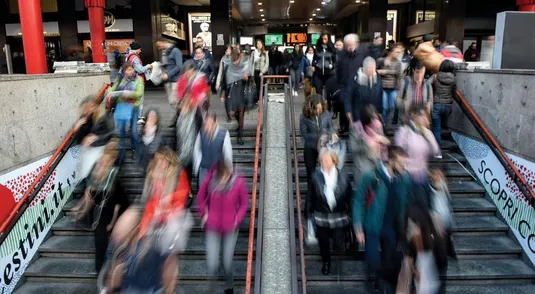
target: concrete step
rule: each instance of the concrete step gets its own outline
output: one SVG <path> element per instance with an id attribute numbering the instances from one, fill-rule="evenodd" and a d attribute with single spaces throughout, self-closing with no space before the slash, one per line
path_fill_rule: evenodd
<path id="1" fill-rule="evenodd" d="M 97 274 L 94 268 L 94 259 L 88 258 L 57 258 L 43 257 L 38 259 L 29 266 L 25 273 L 27 281 L 31 282 L 36 280 L 50 282 L 68 282 L 75 283 L 96 281 Z M 180 280 L 196 280 L 200 282 L 206 281 L 206 262 L 204 258 L 192 259 L 182 258 L 180 262 Z M 234 265 L 235 280 L 240 281 L 245 280 L 246 264 L 246 259 L 234 259 Z M 218 277 L 223 280 L 223 274 Z"/>
<path id="2" fill-rule="evenodd" d="M 140 166 L 130 165 L 123 165 L 118 175 L 120 178 L 135 179 L 137 181 L 144 182 L 139 178 L 144 178 L 146 174 Z M 254 163 L 242 163 L 240 164 L 236 164 L 235 167 L 239 174 L 246 178 L 252 178 L 254 174 Z M 260 172 L 261 165 L 259 161 L 259 170 Z"/>
<path id="3" fill-rule="evenodd" d="M 444 164 L 458 164 L 457 160 L 463 164 L 467 163 L 466 162 L 466 158 L 462 155 L 456 152 L 444 152 L 443 155 L 443 159 L 431 158 L 429 162 L 433 165 Z M 350 164 L 353 160 L 351 155 L 352 153 L 348 151 L 346 154 L 345 160 L 345 164 Z M 304 157 L 303 152 L 298 152 L 298 157 L 299 165 L 303 165 L 304 167 Z"/>
<path id="4" fill-rule="evenodd" d="M 60 234 L 65 235 L 67 234 L 84 235 L 92 234 L 92 232 L 83 228 L 83 227 L 77 224 L 72 216 L 64 216 L 64 217 L 55 222 L 52 227 L 52 231 L 56 234 Z M 200 225 L 200 219 L 197 214 L 193 214 L 195 223 L 192 229 L 192 233 L 199 233 L 204 232 Z M 247 215 L 239 228 L 240 232 L 248 232 L 249 228 L 250 219 Z"/>
<path id="5" fill-rule="evenodd" d="M 448 140 L 444 140 L 443 139 L 441 148 L 443 152 L 447 153 L 452 151 L 456 151 L 458 150 L 458 146 L 454 141 Z M 296 144 L 297 142 L 298 152 L 304 150 L 304 142 L 302 138 L 303 137 L 297 137 Z M 290 140 L 291 144 L 293 144 L 292 140 L 291 142 Z"/>
<path id="6" fill-rule="evenodd" d="M 237 139 L 238 138 L 235 137 L 231 138 L 231 140 L 233 150 L 254 150 L 256 145 L 255 144 L 256 138 L 254 137 L 243 137 L 244 145 L 241 145 L 237 144 Z M 131 142 L 129 138 L 127 138 L 125 144 L 125 145 L 127 149 L 131 149 Z"/>
<path id="7" fill-rule="evenodd" d="M 91 235 L 75 235 L 71 236 L 63 235 L 56 235 L 51 237 L 42 244 L 39 249 L 39 252 L 42 257 L 61 257 L 78 255 L 83 258 L 93 258 L 95 252 L 94 237 Z M 200 256 L 203 258 L 205 254 L 205 244 L 204 235 L 194 235 L 189 238 L 186 250 L 184 254 L 191 256 L 195 255 Z M 240 232 L 235 249 L 235 256 L 239 256 L 243 257 L 247 255 L 248 251 L 248 232 Z"/>
<path id="8" fill-rule="evenodd" d="M 470 259 L 454 261 L 450 260 L 448 267 L 446 279 L 449 281 L 462 282 L 466 284 L 488 280 L 492 280 L 493 284 L 513 283 L 517 280 L 524 281 L 535 279 L 535 270 L 521 259 L 516 258 L 514 259 Z M 353 261 L 345 259 L 333 259 L 331 267 L 331 275 L 327 276 L 322 275 L 321 270 L 322 264 L 321 260 L 307 259 L 306 267 L 307 281 L 343 281 L 364 282 L 366 279 L 366 263 L 363 261 Z"/>
<path id="9" fill-rule="evenodd" d="M 445 289 L 445 294 L 503 294 L 507 293 L 524 294 L 532 294 L 534 289 L 535 284 L 516 284 L 494 285 L 459 285 L 448 283 Z M 368 294 L 366 287 L 362 284 L 355 284 L 354 282 L 334 281 L 324 282 L 307 282 L 307 294 L 343 294 L 347 293 L 358 294 Z"/>
<path id="10" fill-rule="evenodd" d="M 512 258 L 520 256 L 522 252 L 521 246 L 507 236 L 502 234 L 503 235 L 464 235 L 454 236 L 454 245 L 459 259 L 481 259 L 485 258 L 489 259 L 500 258 Z M 357 252 L 339 252 L 333 251 L 331 255 L 341 259 L 345 258 L 349 260 L 352 259 L 365 260 L 364 249 L 362 246 L 358 246 Z M 319 259 L 320 253 L 318 246 L 306 246 L 307 260 L 314 260 Z M 296 252 L 299 254 L 299 247 Z"/>
<path id="11" fill-rule="evenodd" d="M 18 294 L 98 294 L 97 286 L 93 283 L 62 283 L 51 281 L 53 282 L 42 282 L 37 281 L 33 282 L 27 282 L 20 288 L 13 293 Z M 175 293 L 178 294 L 203 294 L 207 293 L 208 287 L 206 283 L 184 281 L 180 280 L 178 284 Z M 244 292 L 244 284 L 239 282 L 234 284 L 234 293 L 240 294 Z M 219 287 L 223 291 L 224 287 L 224 283 L 219 283 Z"/>

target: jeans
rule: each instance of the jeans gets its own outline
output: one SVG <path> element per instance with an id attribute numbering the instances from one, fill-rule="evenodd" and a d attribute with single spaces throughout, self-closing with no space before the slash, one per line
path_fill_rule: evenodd
<path id="1" fill-rule="evenodd" d="M 238 230 L 224 234 L 208 230 L 206 232 L 206 253 L 208 272 L 208 276 L 213 279 L 218 275 L 220 249 L 222 243 L 223 251 L 222 250 L 223 267 L 225 272 L 226 288 L 233 288 L 234 275 L 232 266 L 235 247 L 238 235 Z"/>
<path id="2" fill-rule="evenodd" d="M 175 108 L 177 103 L 177 82 L 168 82 L 164 84 L 164 86 L 168 100 L 169 104 Z"/>
<path id="3" fill-rule="evenodd" d="M 120 141 L 119 142 L 120 149 L 119 162 L 123 162 L 126 151 L 125 139 L 126 137 L 126 130 L 127 124 L 130 124 L 131 145 L 132 150 L 136 150 L 137 146 L 138 138 L 137 128 L 137 124 L 139 112 L 139 108 L 135 107 L 134 106 L 132 116 L 130 122 L 125 120 L 120 120 L 116 121 L 117 126 L 119 130 Z"/>
<path id="4" fill-rule="evenodd" d="M 386 126 L 389 113 L 390 112 L 395 109 L 395 102 L 398 92 L 397 90 L 393 89 L 384 89 L 383 92 L 382 103 L 383 107 L 382 111 L 383 121 Z M 376 111 L 380 111 L 379 109 Z"/>
<path id="5" fill-rule="evenodd" d="M 297 91 L 299 89 L 299 85 L 301 77 L 299 69 L 290 69 L 289 71 L 292 81 L 292 83 L 293 91 Z"/>
<path id="6" fill-rule="evenodd" d="M 305 147 L 304 152 L 304 158 L 306 170 L 307 182 L 307 188 L 306 199 L 307 203 L 310 203 L 311 195 L 313 187 L 312 182 L 312 177 L 313 173 L 317 166 L 317 162 L 319 154 L 317 149 L 309 148 L 310 147 Z M 305 211 L 305 218 L 307 218 L 308 220 L 309 214 L 308 216 L 308 211 Z"/>
<path id="7" fill-rule="evenodd" d="M 432 121 L 432 131 L 439 146 L 441 146 L 441 130 L 443 125 L 446 126 L 448 118 L 452 112 L 452 104 L 434 104 L 431 115 Z"/>
<path id="8" fill-rule="evenodd" d="M 366 260 L 368 267 L 368 275 L 375 275 L 388 281 L 392 280 L 396 280 L 397 277 L 396 264 L 398 264 L 397 257 L 397 248 L 398 238 L 394 228 L 385 227 L 382 231 L 381 236 L 377 236 L 370 234 L 365 234 L 365 250 Z"/>

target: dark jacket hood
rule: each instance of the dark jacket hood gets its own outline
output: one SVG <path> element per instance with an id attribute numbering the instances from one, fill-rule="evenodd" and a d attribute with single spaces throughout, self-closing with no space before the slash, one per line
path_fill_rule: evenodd
<path id="1" fill-rule="evenodd" d="M 453 73 L 449 72 L 439 72 L 437 75 L 437 80 L 441 83 L 445 85 L 450 85 L 454 83 L 455 81 L 455 76 Z"/>

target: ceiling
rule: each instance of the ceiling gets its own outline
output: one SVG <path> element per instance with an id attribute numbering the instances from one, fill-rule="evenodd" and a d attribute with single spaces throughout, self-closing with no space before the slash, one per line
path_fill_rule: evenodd
<path id="1" fill-rule="evenodd" d="M 210 4 L 210 0 L 170 0 L 173 2 L 179 5 L 190 6 L 209 6 Z"/>

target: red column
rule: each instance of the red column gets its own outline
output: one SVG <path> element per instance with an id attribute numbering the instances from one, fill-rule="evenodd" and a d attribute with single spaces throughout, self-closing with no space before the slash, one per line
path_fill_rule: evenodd
<path id="1" fill-rule="evenodd" d="M 517 0 L 517 4 L 518 8 L 519 11 L 530 12 L 535 12 L 535 0 Z"/>
<path id="2" fill-rule="evenodd" d="M 105 4 L 105 0 L 85 0 L 85 5 L 88 9 L 89 20 L 91 41 L 92 55 L 94 63 L 106 63 L 107 61 L 106 55 L 104 53 L 104 49 L 103 45 L 105 41 L 104 13 Z"/>
<path id="3" fill-rule="evenodd" d="M 40 0 L 18 0 L 19 11 L 23 43 L 27 74 L 43 74 L 48 72 L 45 50 L 44 34 L 41 11 Z"/>

